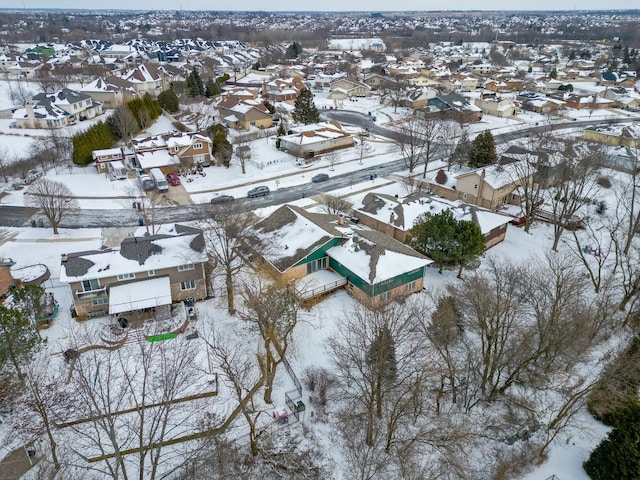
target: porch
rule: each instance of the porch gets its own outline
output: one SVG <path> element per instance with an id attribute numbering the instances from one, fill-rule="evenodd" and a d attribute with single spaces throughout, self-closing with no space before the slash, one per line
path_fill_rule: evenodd
<path id="1" fill-rule="evenodd" d="M 307 275 L 295 282 L 291 282 L 290 285 L 299 301 L 307 300 L 330 292 L 344 286 L 347 282 L 347 278 L 342 276 L 335 272 L 330 270 L 320 270 Z"/>

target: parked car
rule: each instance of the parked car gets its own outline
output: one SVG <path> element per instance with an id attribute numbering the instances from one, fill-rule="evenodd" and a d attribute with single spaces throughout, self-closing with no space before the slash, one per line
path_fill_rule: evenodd
<path id="1" fill-rule="evenodd" d="M 329 175 L 325 173 L 320 173 L 311 178 L 313 183 L 318 183 L 326 181 L 329 179 Z"/>
<path id="2" fill-rule="evenodd" d="M 139 181 L 141 182 L 142 187 L 144 191 L 151 191 L 155 189 L 156 187 L 156 183 L 154 179 L 151 175 L 145 174 L 144 174 L 139 177 Z"/>
<path id="3" fill-rule="evenodd" d="M 177 174 L 173 173 L 170 173 L 166 175 L 167 180 L 172 186 L 176 186 L 181 184 L 181 181 Z"/>
<path id="4" fill-rule="evenodd" d="M 218 195 L 220 196 L 213 197 L 210 202 L 211 204 L 215 205 L 219 205 L 228 203 L 234 200 L 234 197 L 230 195 Z"/>
<path id="5" fill-rule="evenodd" d="M 265 196 L 269 195 L 270 191 L 269 187 L 265 186 L 258 186 L 248 191 L 247 195 L 249 198 L 253 198 L 261 196 Z"/>

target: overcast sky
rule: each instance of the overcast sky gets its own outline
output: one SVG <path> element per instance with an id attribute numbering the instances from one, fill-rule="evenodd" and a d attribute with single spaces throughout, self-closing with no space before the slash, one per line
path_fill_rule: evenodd
<path id="1" fill-rule="evenodd" d="M 151 10 L 199 10 L 282 11 L 302 10 L 331 11 L 374 11 L 441 10 L 445 7 L 449 10 L 576 10 L 594 10 L 611 8 L 620 9 L 637 9 L 639 5 L 638 0 L 619 0 L 613 3 L 600 0 L 539 0 L 535 1 L 491 0 L 452 0 L 445 2 L 439 2 L 420 0 L 397 0 L 392 2 L 380 0 L 325 0 L 321 2 L 293 2 L 289 0 L 246 0 L 238 2 L 215 2 L 211 0 L 111 0 L 107 1 L 93 0 L 3 0 L 0 4 L 1 8 L 37 8 L 86 9 L 93 5 L 97 8 Z"/>

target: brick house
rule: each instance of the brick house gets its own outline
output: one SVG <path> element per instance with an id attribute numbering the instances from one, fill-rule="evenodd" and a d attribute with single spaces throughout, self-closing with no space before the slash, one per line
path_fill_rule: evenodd
<path id="1" fill-rule="evenodd" d="M 146 309 L 168 309 L 171 303 L 191 297 L 197 300 L 206 298 L 205 264 L 208 260 L 203 233 L 197 229 L 176 224 L 171 231 L 161 234 L 123 239 L 119 247 L 92 251 L 69 253 L 61 256 L 60 280 L 69 286 L 78 318 L 83 319 L 110 314 L 116 315 Z"/>

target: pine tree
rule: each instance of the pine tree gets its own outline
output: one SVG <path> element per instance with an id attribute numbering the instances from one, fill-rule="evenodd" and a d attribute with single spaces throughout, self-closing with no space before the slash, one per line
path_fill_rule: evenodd
<path id="1" fill-rule="evenodd" d="M 479 227 L 471 221 L 457 220 L 449 209 L 434 215 L 428 213 L 418 220 L 413 228 L 410 243 L 415 249 L 433 259 L 441 274 L 445 267 L 459 266 L 458 276 L 461 276 L 462 269 L 478 258 L 485 250 L 484 237 Z"/>
<path id="2" fill-rule="evenodd" d="M 297 122 L 302 123 L 306 125 L 319 122 L 320 115 L 313 101 L 313 94 L 308 88 L 303 88 L 296 99 L 294 106 L 293 119 Z"/>
<path id="3" fill-rule="evenodd" d="M 195 66 L 192 71 L 189 75 L 187 79 L 188 91 L 190 96 L 194 97 L 201 96 L 205 94 L 205 90 L 203 82 Z"/>
<path id="4" fill-rule="evenodd" d="M 212 152 L 215 157 L 220 163 L 226 167 L 229 167 L 230 161 L 232 154 L 232 147 L 230 143 L 227 138 L 226 133 L 222 130 L 216 130 L 213 139 Z"/>
<path id="5" fill-rule="evenodd" d="M 4 369 L 6 365 L 11 364 L 15 369 L 18 376 L 23 375 L 20 366 L 28 360 L 39 341 L 37 333 L 26 316 L 21 310 L 3 305 L 0 305 L 0 369 Z"/>
<path id="6" fill-rule="evenodd" d="M 486 130 L 475 138 L 472 143 L 469 158 L 469 163 L 473 168 L 477 168 L 497 162 L 497 157 L 494 138 L 490 131 Z"/>

